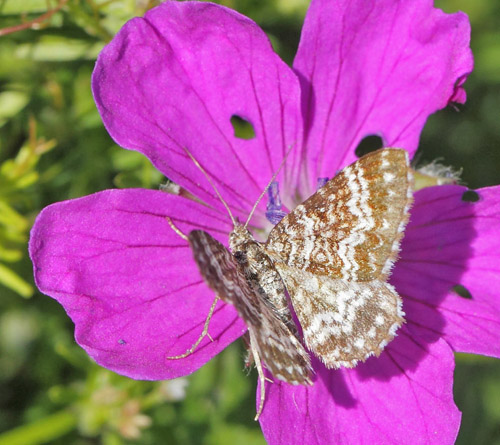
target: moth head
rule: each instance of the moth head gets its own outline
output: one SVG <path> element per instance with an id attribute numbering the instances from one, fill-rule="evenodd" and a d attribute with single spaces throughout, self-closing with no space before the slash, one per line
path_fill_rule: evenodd
<path id="1" fill-rule="evenodd" d="M 234 227 L 229 236 L 229 245 L 232 252 L 235 252 L 243 250 L 245 244 L 249 242 L 254 240 L 251 234 L 248 229 L 237 220 L 234 226 Z"/>

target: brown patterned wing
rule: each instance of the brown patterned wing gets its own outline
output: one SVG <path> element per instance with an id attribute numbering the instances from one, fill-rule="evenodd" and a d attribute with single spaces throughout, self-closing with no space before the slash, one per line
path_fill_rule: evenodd
<path id="1" fill-rule="evenodd" d="M 386 283 L 399 248 L 412 200 L 412 180 L 407 152 L 395 149 L 382 149 L 365 156 L 346 168 L 311 197 L 284 218 L 271 232 L 265 247 L 266 253 L 271 257 L 287 288 L 295 311 L 302 327 L 306 344 L 329 368 L 352 367 L 372 355 L 378 355 L 404 321 L 400 298 L 393 287 Z"/>
<path id="2" fill-rule="evenodd" d="M 245 322 L 255 341 L 254 347 L 267 368 L 274 377 L 292 384 L 310 384 L 310 377 L 311 369 L 309 356 L 300 342 L 290 331 L 275 312 L 264 302 L 258 292 L 251 287 L 235 258 L 223 245 L 207 233 L 199 230 L 191 231 L 188 238 L 196 262 L 202 276 L 211 289 L 224 301 L 233 305 L 240 316 Z"/>
<path id="3" fill-rule="evenodd" d="M 360 281 L 376 279 L 386 280 L 399 250 L 399 245 L 408 217 L 408 213 L 412 200 L 412 178 L 407 151 L 389 148 L 370 153 L 344 169 L 324 186 L 280 221 L 271 231 L 265 247 L 266 252 L 276 261 L 292 267 L 333 278 Z"/>
<path id="4" fill-rule="evenodd" d="M 403 322 L 403 313 L 400 298 L 392 286 L 382 281 L 356 282 L 334 279 L 278 264 L 278 269 L 286 284 L 292 299 L 294 308 L 301 324 L 306 345 L 328 368 L 353 367 L 360 361 L 364 361 L 372 355 L 378 355 L 393 338 L 397 330 Z"/>

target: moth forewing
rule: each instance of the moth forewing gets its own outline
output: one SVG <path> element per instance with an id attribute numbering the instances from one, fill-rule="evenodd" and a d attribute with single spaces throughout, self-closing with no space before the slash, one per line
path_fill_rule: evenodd
<path id="1" fill-rule="evenodd" d="M 264 298 L 259 288 L 260 284 L 258 278 L 249 278 L 236 256 L 231 253 L 219 242 L 204 231 L 196 230 L 191 232 L 188 236 L 195 260 L 202 276 L 211 289 L 224 301 L 233 305 L 251 332 L 252 346 L 259 355 L 266 367 L 274 377 L 292 384 L 310 384 L 310 375 L 311 369 L 309 356 L 299 341 L 281 319 L 279 314 L 271 303 Z"/>
<path id="2" fill-rule="evenodd" d="M 294 310 L 302 327 L 306 344 L 329 368 L 352 367 L 372 355 L 378 355 L 392 338 L 403 321 L 402 302 L 395 289 L 386 282 L 397 254 L 412 200 L 412 179 L 407 152 L 395 149 L 382 149 L 365 156 L 344 169 L 307 200 L 298 206 L 273 228 L 264 249 L 272 259 L 284 282 L 290 296 Z"/>

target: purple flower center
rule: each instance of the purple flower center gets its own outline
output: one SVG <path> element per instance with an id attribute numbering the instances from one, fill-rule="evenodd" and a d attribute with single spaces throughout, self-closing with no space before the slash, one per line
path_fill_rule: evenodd
<path id="1" fill-rule="evenodd" d="M 273 181 L 268 189 L 268 203 L 266 207 L 266 218 L 274 225 L 280 222 L 282 218 L 286 215 L 286 212 L 282 211 L 282 205 L 279 193 L 279 185 L 277 181 Z"/>
<path id="2" fill-rule="evenodd" d="M 324 186 L 325 186 L 329 179 L 328 177 L 318 177 L 317 182 L 317 190 L 318 190 Z"/>

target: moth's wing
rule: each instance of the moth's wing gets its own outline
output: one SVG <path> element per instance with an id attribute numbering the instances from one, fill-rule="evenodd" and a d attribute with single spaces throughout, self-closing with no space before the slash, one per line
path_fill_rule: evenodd
<path id="1" fill-rule="evenodd" d="M 358 281 L 369 281 L 375 279 L 386 280 L 399 250 L 399 245 L 408 217 L 408 213 L 412 200 L 412 176 L 407 151 L 395 149 L 382 149 L 365 156 L 343 170 L 313 195 L 281 220 L 272 230 L 264 249 L 275 262 L 282 262 L 289 266 L 334 278 Z"/>
<path id="2" fill-rule="evenodd" d="M 190 232 L 188 239 L 196 262 L 202 276 L 207 284 L 225 302 L 232 304 L 253 334 L 255 341 L 253 345 L 266 367 L 275 377 L 292 384 L 310 384 L 310 377 L 311 369 L 309 356 L 300 342 L 290 331 L 275 312 L 264 302 L 258 292 L 251 287 L 235 258 L 223 245 L 204 231 L 197 230 Z"/>
<path id="3" fill-rule="evenodd" d="M 287 284 L 287 288 L 296 314 L 302 328 L 305 342 L 308 348 L 330 368 L 353 367 L 360 361 L 364 361 L 371 355 L 379 355 L 387 343 L 393 339 L 397 330 L 403 322 L 402 302 L 396 291 L 390 284 L 377 280 L 365 282 L 350 282 L 314 274 L 280 264 L 277 268 Z"/>

